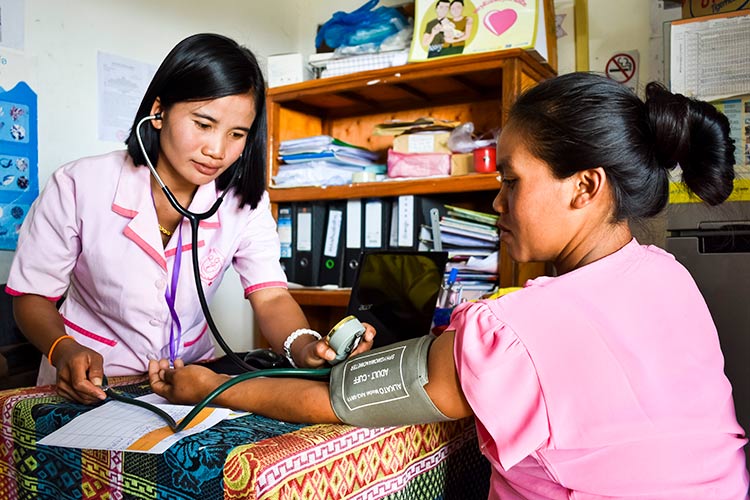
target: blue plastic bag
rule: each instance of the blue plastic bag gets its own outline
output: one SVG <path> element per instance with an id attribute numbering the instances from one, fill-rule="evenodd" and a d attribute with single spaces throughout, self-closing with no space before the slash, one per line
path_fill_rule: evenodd
<path id="1" fill-rule="evenodd" d="M 349 13 L 341 11 L 335 12 L 330 19 L 322 25 L 316 37 L 316 47 L 320 48 L 324 44 L 333 49 L 343 46 L 355 46 L 370 43 L 378 45 L 387 38 L 397 33 L 407 25 L 407 21 L 399 11 L 392 7 L 380 7 L 373 9 L 380 0 L 369 0 L 359 8 Z"/>

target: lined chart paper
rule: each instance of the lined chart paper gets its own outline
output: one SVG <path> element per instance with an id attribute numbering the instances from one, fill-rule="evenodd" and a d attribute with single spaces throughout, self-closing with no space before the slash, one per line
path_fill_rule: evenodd
<path id="1" fill-rule="evenodd" d="M 750 93 L 750 15 L 750 11 L 744 10 L 721 15 L 675 21 L 671 24 L 670 49 L 670 85 L 673 92 L 704 100 L 711 101 Z"/>
<path id="2" fill-rule="evenodd" d="M 40 440 L 37 444 L 82 449 L 105 450 L 118 450 L 158 454 L 163 452 L 182 438 L 202 431 L 209 428 L 233 414 L 232 410 L 212 407 L 204 408 L 191 422 L 186 429 L 178 433 L 174 433 L 161 417 L 143 408 L 117 401 L 110 401 L 77 417 L 64 426 Z M 178 422 L 192 410 L 191 406 L 174 405 L 159 403 L 159 407 L 168 413 Z M 151 402 L 161 400 L 158 396 L 151 395 L 138 398 Z"/>

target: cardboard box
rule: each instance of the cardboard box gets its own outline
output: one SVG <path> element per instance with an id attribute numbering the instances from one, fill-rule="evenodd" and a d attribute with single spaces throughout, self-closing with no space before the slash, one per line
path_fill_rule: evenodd
<path id="1" fill-rule="evenodd" d="M 387 174 L 389 178 L 410 177 L 425 177 L 449 175 L 451 166 L 451 155 L 444 153 L 401 153 L 389 148 L 387 159 Z"/>
<path id="2" fill-rule="evenodd" d="M 467 153 L 463 154 L 451 154 L 451 163 L 450 176 L 457 176 L 469 174 L 474 172 L 474 160 L 473 153 Z"/>
<path id="3" fill-rule="evenodd" d="M 451 132 L 423 132 L 408 134 L 402 134 L 395 137 L 393 144 L 393 150 L 400 153 L 451 153 L 447 143 Z"/>
<path id="4" fill-rule="evenodd" d="M 746 0 L 683 0 L 682 5 L 682 19 L 718 14 L 740 10 L 750 9 L 750 3 Z"/>
<path id="5" fill-rule="evenodd" d="M 302 82 L 306 80 L 306 71 L 301 53 L 291 53 L 287 54 L 272 55 L 267 57 L 268 88 Z"/>

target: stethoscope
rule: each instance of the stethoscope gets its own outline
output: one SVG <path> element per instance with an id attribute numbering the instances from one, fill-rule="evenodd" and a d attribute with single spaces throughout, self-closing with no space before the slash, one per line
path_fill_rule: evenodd
<path id="1" fill-rule="evenodd" d="M 254 371 L 258 368 L 250 366 L 228 346 L 219 332 L 210 312 L 201 281 L 199 271 L 198 242 L 198 229 L 200 221 L 206 220 L 215 214 L 223 201 L 226 194 L 240 176 L 240 169 L 236 167 L 227 186 L 209 209 L 201 213 L 195 213 L 182 206 L 171 191 L 162 180 L 147 153 L 139 130 L 144 122 L 163 119 L 161 112 L 156 114 L 146 116 L 137 123 L 135 133 L 139 146 L 152 175 L 159 185 L 173 208 L 189 221 L 191 229 L 191 256 L 195 285 L 201 308 L 210 331 L 226 355 L 238 366 L 247 371 Z M 170 348 L 174 343 L 174 339 L 170 338 Z M 174 351 L 173 349 L 170 358 L 173 358 Z M 179 247 L 178 253 L 182 251 Z M 173 362 L 174 358 L 169 360 Z"/>
<path id="2" fill-rule="evenodd" d="M 147 121 L 163 119 L 161 113 L 143 117 L 136 125 L 135 135 L 148 167 L 173 208 L 189 221 L 191 229 L 191 255 L 195 285 L 203 313 L 210 331 L 224 352 L 233 362 L 246 371 L 220 385 L 200 402 L 178 423 L 167 413 L 157 406 L 125 395 L 109 386 L 105 376 L 102 388 L 107 395 L 114 400 L 141 407 L 155 413 L 165 420 L 174 433 L 181 431 L 216 397 L 230 387 L 245 380 L 261 376 L 274 377 L 326 378 L 330 374 L 331 368 L 281 368 L 259 369 L 248 364 L 233 351 L 229 347 L 220 334 L 211 314 L 200 279 L 198 249 L 198 232 L 199 222 L 214 215 L 223 201 L 225 195 L 239 177 L 239 168 L 236 167 L 228 185 L 209 209 L 202 213 L 195 213 L 183 207 L 159 176 L 144 147 L 140 133 L 140 127 Z M 350 316 L 345 318 L 332 328 L 325 339 L 337 354 L 337 362 L 343 360 L 356 346 L 365 329 L 354 316 Z M 174 354 L 173 345 L 175 340 L 170 333 L 170 359 Z"/>

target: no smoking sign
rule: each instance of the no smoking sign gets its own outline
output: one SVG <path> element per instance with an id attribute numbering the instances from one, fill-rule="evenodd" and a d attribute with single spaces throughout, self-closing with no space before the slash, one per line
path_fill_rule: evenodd
<path id="1" fill-rule="evenodd" d="M 638 82 L 638 51 L 623 52 L 613 55 L 607 62 L 605 70 L 607 77 L 613 80 L 635 89 Z"/>

